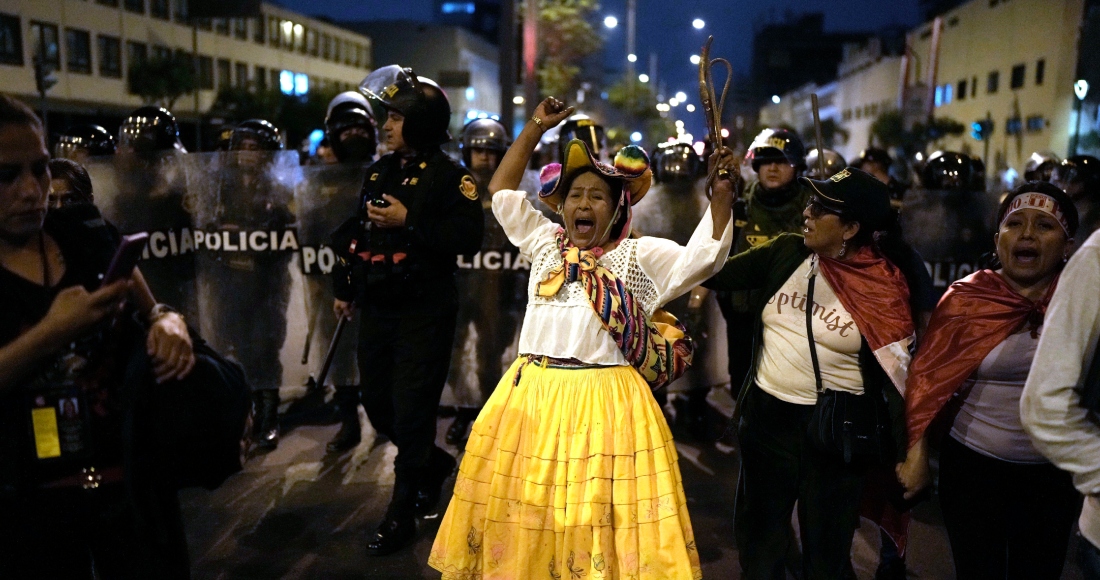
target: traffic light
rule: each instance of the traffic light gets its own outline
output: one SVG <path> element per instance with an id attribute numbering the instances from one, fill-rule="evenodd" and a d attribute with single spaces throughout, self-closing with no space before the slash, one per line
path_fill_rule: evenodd
<path id="1" fill-rule="evenodd" d="M 49 89 L 56 85 L 58 81 L 52 66 L 40 60 L 35 60 L 34 67 L 36 87 L 39 93 L 44 95 Z"/>
<path id="2" fill-rule="evenodd" d="M 990 137 L 993 131 L 993 122 L 987 118 L 982 120 L 979 120 L 972 123 L 972 130 L 971 134 L 974 139 L 980 141 L 984 140 Z"/>

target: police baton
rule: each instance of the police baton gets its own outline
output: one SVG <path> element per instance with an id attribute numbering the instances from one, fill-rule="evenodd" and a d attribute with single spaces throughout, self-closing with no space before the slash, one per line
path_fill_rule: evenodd
<path id="1" fill-rule="evenodd" d="M 344 329 L 349 319 L 345 316 L 341 316 L 338 323 L 326 354 L 317 382 L 318 387 L 323 388 L 332 363 L 335 356 L 338 345 Z"/>

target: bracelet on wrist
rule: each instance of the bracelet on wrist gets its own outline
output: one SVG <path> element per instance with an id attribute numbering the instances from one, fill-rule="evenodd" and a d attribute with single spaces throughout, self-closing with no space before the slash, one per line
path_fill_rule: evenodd
<path id="1" fill-rule="evenodd" d="M 539 127 L 540 131 L 544 133 L 547 129 L 545 126 L 544 121 L 536 115 L 531 115 L 533 116 L 529 119 L 533 122 Z"/>

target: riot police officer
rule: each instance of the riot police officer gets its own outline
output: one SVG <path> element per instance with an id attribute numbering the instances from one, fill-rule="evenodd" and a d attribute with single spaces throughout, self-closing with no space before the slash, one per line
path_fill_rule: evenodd
<path id="1" fill-rule="evenodd" d="M 253 392 L 256 413 L 257 447 L 266 450 L 274 449 L 279 441 L 278 410 L 282 371 L 279 354 L 286 337 L 286 316 L 291 282 L 288 268 L 292 253 L 268 246 L 265 250 L 241 248 L 237 251 L 205 251 L 200 258 L 199 271 L 200 288 L 204 290 L 203 317 L 208 339 L 220 351 L 237 360 L 244 368 Z M 296 220 L 288 207 L 293 193 L 271 176 L 276 153 L 284 148 L 279 130 L 265 119 L 251 119 L 234 126 L 228 141 L 229 152 L 220 154 L 223 159 L 218 175 L 211 223 L 202 224 L 206 230 L 231 240 L 257 232 L 282 232 Z"/>
<path id="2" fill-rule="evenodd" d="M 54 157 L 70 159 L 79 163 L 85 163 L 88 157 L 114 155 L 116 148 L 115 138 L 103 127 L 95 124 L 74 125 L 62 133 L 54 149 Z"/>
<path id="3" fill-rule="evenodd" d="M 608 152 L 605 132 L 604 128 L 593 119 L 583 114 L 579 113 L 573 115 L 563 122 L 558 133 L 558 159 L 564 159 L 564 149 L 571 140 L 578 139 L 584 142 L 595 157 L 606 161 Z"/>
<path id="4" fill-rule="evenodd" d="M 1080 225 L 1076 237 L 1081 244 L 1093 232 L 1100 227 L 1100 159 L 1090 155 L 1076 155 L 1067 158 L 1053 168 L 1050 181 L 1063 190 L 1072 198 L 1080 216 Z"/>
<path id="5" fill-rule="evenodd" d="M 452 111 L 445 94 L 435 82 L 406 68 L 396 70 L 391 84 L 382 88 L 363 87 L 387 110 L 384 143 L 390 152 L 369 168 L 355 216 L 334 237 L 334 246 L 353 267 L 336 269 L 334 289 L 336 315 L 351 315 L 352 303 L 360 309 L 359 362 L 363 404 L 374 429 L 385 435 L 398 447 L 393 494 L 384 519 L 366 548 L 370 555 L 386 555 L 406 545 L 415 536 L 415 515 L 430 512 L 438 502 L 443 482 L 455 467 L 455 458 L 435 445 L 436 413 L 449 365 L 456 321 L 457 295 L 454 276 L 458 254 L 474 254 L 480 249 L 484 221 L 474 177 L 444 154 L 439 147 L 451 139 L 447 129 Z"/>
<path id="6" fill-rule="evenodd" d="M 462 259 L 457 276 L 459 298 L 458 329 L 453 358 L 473 346 L 475 369 L 453 367 L 449 377 L 457 408 L 456 418 L 447 432 L 445 441 L 456 446 L 464 441 L 468 428 L 491 393 L 502 372 L 502 355 L 513 339 L 524 309 L 527 270 L 512 268 L 519 256 L 517 248 L 511 244 L 492 213 L 488 184 L 510 143 L 508 132 L 502 124 L 492 118 L 471 120 L 464 128 L 459 143 L 464 166 L 471 172 L 478 189 L 478 196 L 485 218 L 485 234 L 480 253 L 468 262 Z"/>
<path id="7" fill-rule="evenodd" d="M 894 162 L 893 158 L 887 150 L 881 148 L 871 147 L 861 151 L 858 158 L 853 162 L 852 166 L 863 170 L 888 186 L 891 197 L 891 205 L 895 212 L 900 211 L 908 187 L 890 174 L 890 169 Z"/>
<path id="8" fill-rule="evenodd" d="M 162 107 L 144 106 L 132 112 L 120 126 L 114 163 L 118 190 L 113 199 L 104 191 L 99 202 L 106 218 L 112 221 L 124 235 L 143 231 L 179 239 L 183 230 L 192 226 L 190 206 L 187 202 L 187 187 L 182 158 L 186 151 L 180 142 L 178 125 L 172 113 Z M 152 255 L 141 263 L 142 272 L 155 295 L 170 304 L 176 305 L 187 318 L 197 321 L 198 313 L 194 253 L 169 254 L 162 257 Z"/>
<path id="9" fill-rule="evenodd" d="M 1050 181 L 1054 168 L 1059 165 L 1061 161 L 1058 156 L 1051 152 L 1047 151 L 1036 151 L 1029 156 L 1024 166 L 1023 177 L 1025 181 Z"/>
<path id="10" fill-rule="evenodd" d="M 343 215 L 344 209 L 330 210 L 330 206 L 343 201 L 343 186 L 351 182 L 346 178 L 353 165 L 364 166 L 374 162 L 378 142 L 376 124 L 372 108 L 368 100 L 358 90 L 339 93 L 329 104 L 325 122 L 326 139 L 339 163 L 347 165 L 315 176 L 319 186 L 306 195 L 315 202 L 302 209 L 309 213 L 302 216 L 302 233 L 305 240 L 315 237 L 307 230 L 316 225 L 326 224 L 330 215 Z M 360 399 L 358 382 L 355 377 L 354 340 L 342 340 L 339 345 L 330 374 L 335 389 L 334 398 L 342 427 L 327 447 L 328 452 L 339 453 L 353 448 L 360 443 L 361 437 L 358 408 Z M 306 276 L 311 303 L 327 310 L 333 299 L 331 285 L 325 284 L 314 276 Z M 322 337 L 332 337 L 337 324 L 333 317 L 318 312 L 317 327 Z M 352 191 L 352 196 L 357 198 L 358 192 Z M 333 229 L 329 226 L 325 236 Z"/>

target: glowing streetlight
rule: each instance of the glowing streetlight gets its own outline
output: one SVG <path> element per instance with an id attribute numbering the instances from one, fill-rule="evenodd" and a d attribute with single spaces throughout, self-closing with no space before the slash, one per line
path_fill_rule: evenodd
<path id="1" fill-rule="evenodd" d="M 687 105 L 686 106 L 686 111 L 690 113 L 695 112 L 696 108 L 694 104 L 689 104 Z"/>
<path id="2" fill-rule="evenodd" d="M 523 105 L 525 101 L 524 97 L 518 95 L 513 97 L 513 104 L 516 105 Z"/>
<path id="3" fill-rule="evenodd" d="M 627 55 L 627 60 L 632 63 L 637 61 L 637 56 L 632 53 Z"/>
<path id="4" fill-rule="evenodd" d="M 777 95 L 772 95 L 771 100 L 774 104 L 778 104 L 781 102 L 781 98 Z"/>
<path id="5" fill-rule="evenodd" d="M 614 16 L 609 15 L 604 19 L 603 23 L 605 27 L 609 29 L 615 29 L 618 25 L 618 19 Z"/>
<path id="6" fill-rule="evenodd" d="M 638 80 L 642 83 L 646 83 L 650 80 L 648 75 L 644 73 L 638 75 Z"/>
<path id="7" fill-rule="evenodd" d="M 687 96 L 685 92 L 681 91 L 678 91 L 675 95 L 675 97 L 678 101 L 683 102 L 687 100 Z"/>
<path id="8" fill-rule="evenodd" d="M 689 59 L 692 65 L 698 65 L 701 59 L 701 57 L 700 56 L 696 54 L 692 54 Z"/>
<path id="9" fill-rule="evenodd" d="M 680 102 L 677 98 L 673 98 L 669 100 L 669 105 L 673 107 L 679 106 Z"/>
<path id="10" fill-rule="evenodd" d="M 697 18 L 693 20 L 692 25 L 695 29 L 700 30 L 704 28 L 705 24 L 704 20 L 700 19 L 701 18 Z"/>
<path id="11" fill-rule="evenodd" d="M 641 141 L 643 137 L 641 133 L 636 131 L 632 133 L 631 133 L 630 137 L 631 141 L 636 143 Z"/>

